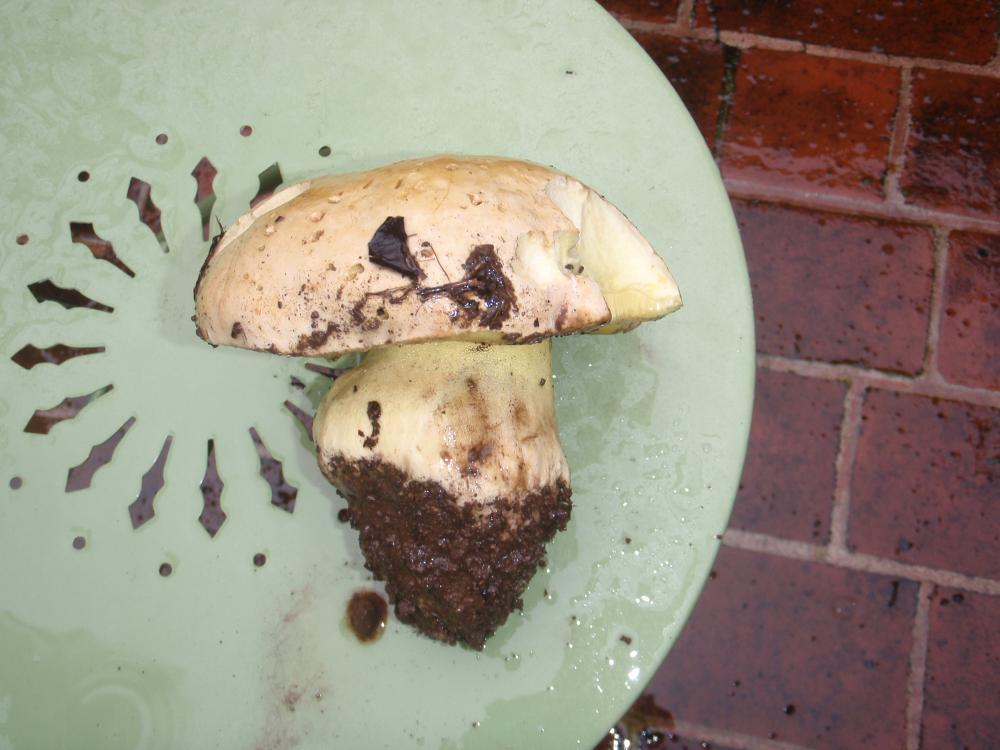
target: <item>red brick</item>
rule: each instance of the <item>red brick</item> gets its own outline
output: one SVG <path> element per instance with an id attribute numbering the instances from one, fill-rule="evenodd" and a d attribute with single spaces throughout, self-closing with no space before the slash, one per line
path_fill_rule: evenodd
<path id="1" fill-rule="evenodd" d="M 863 409 L 861 431 L 851 486 L 849 542 L 853 550 L 977 576 L 1000 577 L 1000 514 L 996 511 L 1000 481 L 1000 410 L 908 394 L 874 391 L 867 396 Z"/>
<path id="2" fill-rule="evenodd" d="M 1000 201 L 1000 79 L 965 75 L 942 71 L 916 70 L 913 75 L 912 108 L 906 155 L 900 186 L 908 203 L 961 214 L 995 217 Z"/>
<path id="3" fill-rule="evenodd" d="M 735 90 L 722 150 L 724 176 L 825 193 L 878 198 L 882 196 L 892 127 L 898 99 L 899 72 L 892 68 L 850 60 L 817 57 L 799 53 L 754 49 L 742 52 L 735 82 Z"/>
<path id="4" fill-rule="evenodd" d="M 814 748 L 899 748 L 905 745 L 905 706 L 907 673 L 917 586 L 912 582 L 723 547 L 716 562 L 717 577 L 708 584 L 690 620 L 650 687 L 660 705 L 668 707 L 678 721 L 688 721 L 762 737 L 776 734 L 778 739 Z"/>
<path id="5" fill-rule="evenodd" d="M 952 235 L 950 244 L 939 341 L 939 369 L 946 378 L 957 383 L 1000 390 L 1000 237 L 974 234 L 957 234 Z"/>
<path id="6" fill-rule="evenodd" d="M 730 525 L 738 528 L 809 542 L 826 543 L 829 532 L 829 521 L 835 481 L 835 465 L 846 385 L 840 382 L 820 380 L 758 369 L 753 419 L 746 463 Z"/>
<path id="7" fill-rule="evenodd" d="M 757 349 L 768 354 L 850 363 L 913 374 L 921 369 L 928 326 L 933 269 L 933 239 L 930 230 L 920 226 L 807 211 L 769 204 L 738 202 L 734 203 L 749 267 L 757 321 Z"/>
<path id="8" fill-rule="evenodd" d="M 1000 619 L 1000 598 L 939 588 L 931 606 L 922 738 L 924 747 L 929 749 L 972 748 L 1000 748 L 1000 723 L 997 713 L 1000 690 L 1000 640 L 997 636 Z"/>
<path id="9" fill-rule="evenodd" d="M 677 38 L 653 33 L 634 32 L 635 37 L 669 80 L 689 111 L 710 148 L 714 145 L 718 118 L 723 92 L 723 80 L 725 72 L 725 48 L 719 43 Z"/>
<path id="10" fill-rule="evenodd" d="M 600 4 L 607 10 L 622 18 L 633 20 L 667 23 L 675 21 L 677 12 L 678 0 L 599 0 Z"/>
<path id="11" fill-rule="evenodd" d="M 844 2 L 840 0 L 814 0 L 810 2 L 762 2 L 758 0 L 703 0 L 697 4 L 697 25 L 714 26 L 717 30 L 747 32 L 827 46 L 905 56 L 922 57 L 981 64 L 989 62 L 996 50 L 997 14 L 990 0 L 930 0 L 926 2 Z"/>

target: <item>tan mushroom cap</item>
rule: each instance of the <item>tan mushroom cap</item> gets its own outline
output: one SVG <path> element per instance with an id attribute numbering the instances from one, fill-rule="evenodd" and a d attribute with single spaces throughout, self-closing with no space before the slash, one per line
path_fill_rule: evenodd
<path id="1" fill-rule="evenodd" d="M 615 214 L 644 243 L 639 233 L 616 209 L 573 178 L 535 164 L 503 158 L 438 156 L 396 163 L 366 172 L 317 178 L 288 187 L 253 208 L 225 232 L 205 262 L 195 290 L 197 331 L 209 343 L 298 355 L 334 355 L 367 350 L 387 344 L 451 339 L 498 343 L 517 343 L 601 327 L 613 319 L 601 286 L 573 254 L 580 243 L 580 223 L 587 225 L 588 200 Z M 411 272 L 371 261 L 368 245 L 392 217 L 402 217 Z M 681 302 L 664 263 L 649 249 L 654 271 L 670 281 L 673 297 L 650 307 L 650 313 L 615 322 L 618 329 L 667 313 Z"/>

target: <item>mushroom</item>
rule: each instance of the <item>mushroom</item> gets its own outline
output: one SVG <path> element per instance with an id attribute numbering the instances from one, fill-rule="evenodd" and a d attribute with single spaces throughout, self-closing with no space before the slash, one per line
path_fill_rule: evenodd
<path id="1" fill-rule="evenodd" d="M 536 164 L 503 158 L 439 156 L 393 164 L 372 171 L 311 179 L 280 191 L 241 217 L 213 244 L 195 287 L 197 333 L 208 342 L 289 355 L 328 356 L 367 351 L 359 365 L 336 380 L 320 405 L 313 428 L 319 466 L 345 499 L 368 566 L 384 583 L 398 618 L 434 638 L 480 648 L 515 607 L 544 556 L 546 543 L 567 524 L 571 510 L 569 468 L 557 434 L 549 338 L 574 332 L 621 332 L 676 310 L 682 304 L 675 281 L 649 243 L 617 208 L 574 178 Z"/>

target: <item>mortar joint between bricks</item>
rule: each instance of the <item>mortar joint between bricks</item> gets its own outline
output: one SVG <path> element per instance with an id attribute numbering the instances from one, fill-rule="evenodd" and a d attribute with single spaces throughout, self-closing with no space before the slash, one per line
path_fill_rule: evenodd
<path id="1" fill-rule="evenodd" d="M 851 492 L 851 482 L 860 434 L 863 405 L 868 386 L 861 380 L 856 378 L 851 380 L 844 398 L 844 411 L 840 431 L 838 450 L 835 462 L 835 485 L 831 513 L 829 550 L 833 551 L 847 551 Z"/>
<path id="2" fill-rule="evenodd" d="M 667 23 L 644 21 L 615 16 L 620 24 L 630 31 L 659 33 L 670 36 L 723 43 L 743 49 L 768 49 L 776 51 L 797 52 L 817 57 L 836 58 L 896 68 L 920 68 L 987 77 L 1000 77 L 1000 56 L 985 65 L 919 57 L 892 56 L 881 53 L 860 51 L 827 46 L 745 32 L 717 31 L 713 28 L 686 25 L 680 16 L 676 21 Z"/>
<path id="3" fill-rule="evenodd" d="M 927 581 L 922 581 L 917 594 L 917 603 L 912 632 L 912 643 L 907 684 L 906 723 L 906 750 L 920 750 L 924 700 L 929 633 L 930 603 L 935 594 L 936 585 Z"/>
<path id="4" fill-rule="evenodd" d="M 807 53 L 807 46 L 805 42 L 758 35 L 744 32 L 728 31 L 721 31 L 716 39 L 724 44 L 742 49 L 753 49 L 757 48 L 783 52 L 802 53 Z"/>
<path id="5" fill-rule="evenodd" d="M 695 0 L 680 0 L 677 10 L 677 26 L 679 29 L 692 30 L 695 28 Z"/>
<path id="6" fill-rule="evenodd" d="M 880 200 L 842 196 L 813 191 L 780 187 L 770 183 L 730 177 L 723 180 L 730 198 L 762 202 L 867 218 L 896 220 L 915 224 L 934 225 L 953 230 L 978 232 L 992 235 L 1000 234 L 1000 220 L 984 216 L 976 217 L 949 213 L 906 204 L 899 205 Z"/>
<path id="7" fill-rule="evenodd" d="M 947 570 L 900 562 L 892 559 L 843 550 L 831 549 L 800 541 L 780 538 L 766 534 L 735 529 L 728 529 L 723 536 L 723 546 L 801 561 L 823 564 L 917 582 L 926 582 L 970 592 L 1000 597 L 1000 580 L 971 576 Z"/>
<path id="8" fill-rule="evenodd" d="M 726 45 L 723 46 L 724 64 L 722 87 L 716 125 L 714 152 L 715 160 L 720 161 L 722 157 L 722 148 L 726 132 L 733 99 L 735 92 L 735 80 L 741 54 L 740 49 Z"/>
<path id="9" fill-rule="evenodd" d="M 951 232 L 948 228 L 934 227 L 934 275 L 931 293 L 928 328 L 923 367 L 923 372 L 929 382 L 940 383 L 946 382 L 940 372 L 938 357 L 941 321 L 943 312 L 945 290 L 948 268 L 948 256 Z"/>
<path id="10" fill-rule="evenodd" d="M 638 20 L 617 16 L 615 17 L 622 27 L 632 33 L 644 33 L 689 39 L 718 41 L 710 34 L 706 34 L 705 30 L 693 29 L 681 25 L 680 20 L 667 22 Z"/>
<path id="11" fill-rule="evenodd" d="M 940 378 L 933 379 L 924 374 L 915 378 L 894 373 L 864 368 L 850 364 L 836 364 L 811 360 L 800 360 L 769 354 L 758 353 L 756 357 L 757 366 L 777 372 L 790 372 L 801 376 L 840 381 L 858 380 L 868 388 L 939 398 L 1000 409 L 1000 391 L 945 382 Z"/>
<path id="12" fill-rule="evenodd" d="M 907 140 L 908 140 L 911 121 L 912 87 L 912 67 L 905 66 L 900 69 L 900 83 L 897 98 L 897 108 L 895 113 L 891 132 L 886 176 L 884 182 L 884 192 L 887 203 L 899 206 L 905 205 L 905 199 L 900 188 L 900 179 L 905 165 Z"/>
<path id="13" fill-rule="evenodd" d="M 696 743 L 700 742 L 713 746 L 718 745 L 734 748 L 734 750 L 810 750 L 809 748 L 789 742 L 776 739 L 768 739 L 738 732 L 679 720 L 674 727 L 673 733 L 684 740 L 688 740 L 687 748 L 705 747 Z"/>

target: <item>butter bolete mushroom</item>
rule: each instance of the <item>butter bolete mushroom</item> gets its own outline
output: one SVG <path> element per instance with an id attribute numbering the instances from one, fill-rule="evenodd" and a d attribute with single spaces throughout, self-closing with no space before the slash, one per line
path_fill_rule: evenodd
<path id="1" fill-rule="evenodd" d="M 440 156 L 394 164 L 371 171 L 309 180 L 280 191 L 237 220 L 212 247 L 195 288 L 197 330 L 205 341 L 291 355 L 330 356 L 367 351 L 360 365 L 336 380 L 318 410 L 313 431 L 321 470 L 346 498 L 368 567 L 382 580 L 399 618 L 437 639 L 480 647 L 515 608 L 544 555 L 545 544 L 567 523 L 571 508 L 569 472 L 556 427 L 549 337 L 571 333 L 624 331 L 673 311 L 682 304 L 675 281 L 648 242 L 618 209 L 576 179 L 533 163 L 501 158 Z"/>

